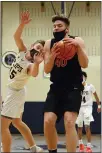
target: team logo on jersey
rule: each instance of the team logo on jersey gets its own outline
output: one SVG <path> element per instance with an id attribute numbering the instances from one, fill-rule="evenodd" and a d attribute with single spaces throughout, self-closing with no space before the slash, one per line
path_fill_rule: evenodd
<path id="1" fill-rule="evenodd" d="M 7 52 L 3 54 L 2 58 L 2 62 L 5 67 L 10 68 L 12 64 L 16 58 L 16 54 L 17 55 L 15 52 L 11 51 L 7 51 Z"/>

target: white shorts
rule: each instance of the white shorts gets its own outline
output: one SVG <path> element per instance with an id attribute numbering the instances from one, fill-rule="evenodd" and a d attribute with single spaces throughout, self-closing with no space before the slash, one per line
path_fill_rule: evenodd
<path id="1" fill-rule="evenodd" d="M 1 111 L 1 115 L 4 116 L 11 118 L 20 118 L 20 117 L 24 110 L 25 98 L 25 88 L 21 89 L 22 90 L 17 90 L 9 88 L 8 89 L 8 90 L 6 98 L 3 103 L 2 109 Z"/>
<path id="2" fill-rule="evenodd" d="M 92 115 L 92 106 L 81 106 L 78 117 L 77 118 L 76 123 L 78 126 L 79 127 L 83 127 L 83 123 L 84 121 L 84 125 L 90 125 L 90 122 L 94 121 L 94 119 Z"/>

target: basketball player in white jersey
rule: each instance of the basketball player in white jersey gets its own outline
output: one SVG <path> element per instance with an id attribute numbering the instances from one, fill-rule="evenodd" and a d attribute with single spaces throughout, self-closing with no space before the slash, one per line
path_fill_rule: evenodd
<path id="1" fill-rule="evenodd" d="M 90 122 L 94 121 L 94 119 L 92 115 L 93 104 L 93 100 L 92 96 L 94 95 L 95 98 L 98 106 L 97 109 L 98 114 L 101 110 L 101 107 L 98 96 L 96 92 L 95 87 L 91 84 L 87 84 L 86 82 L 87 76 L 86 72 L 82 72 L 83 74 L 83 81 L 84 89 L 82 97 L 82 101 L 78 117 L 76 121 L 77 126 L 78 124 L 78 129 L 79 145 L 79 152 L 92 152 L 91 143 L 91 137 Z M 86 133 L 87 139 L 88 143 L 87 141 L 87 146 L 85 150 L 85 148 L 82 140 L 82 136 L 83 122 L 84 122 Z"/>
<path id="2" fill-rule="evenodd" d="M 19 50 L 19 54 L 17 56 L 15 60 L 12 64 L 9 75 L 8 88 L 8 92 L 6 97 L 4 101 L 1 113 L 1 132 L 2 144 L 3 152 L 10 152 L 11 148 L 11 141 L 12 143 L 11 135 L 9 129 L 10 124 L 12 123 L 14 127 L 16 127 L 22 135 L 28 144 L 29 144 L 31 152 L 40 152 L 44 151 L 40 147 L 36 146 L 36 144 L 34 140 L 31 132 L 29 128 L 22 120 L 22 114 L 24 110 L 25 96 L 25 86 L 30 76 L 36 77 L 38 75 L 39 69 L 39 65 L 43 60 L 43 51 L 44 43 L 45 43 L 43 40 L 37 41 L 34 43 L 30 51 L 28 51 L 21 38 L 21 36 L 24 26 L 30 22 L 31 21 L 29 17 L 29 12 L 23 12 L 21 16 L 21 22 L 14 35 L 14 38 L 17 46 Z"/>

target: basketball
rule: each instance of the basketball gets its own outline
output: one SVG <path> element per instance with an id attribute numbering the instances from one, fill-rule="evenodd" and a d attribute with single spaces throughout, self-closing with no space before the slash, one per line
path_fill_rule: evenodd
<path id="1" fill-rule="evenodd" d="M 59 48 L 59 50 L 60 54 L 56 57 L 60 59 L 68 60 L 72 59 L 76 53 L 77 49 L 76 46 L 71 44 L 70 46 L 68 43 L 67 43 L 61 40 L 61 42 L 60 40 L 57 44 L 57 48 Z"/>

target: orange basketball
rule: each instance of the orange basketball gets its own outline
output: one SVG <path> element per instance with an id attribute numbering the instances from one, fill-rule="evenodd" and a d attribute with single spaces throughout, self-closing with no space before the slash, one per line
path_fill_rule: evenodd
<path id="1" fill-rule="evenodd" d="M 57 57 L 57 58 L 65 60 L 69 60 L 73 58 L 76 53 L 77 49 L 76 50 L 76 46 L 72 45 L 68 45 L 68 43 L 61 40 L 61 42 L 60 40 L 57 44 L 57 47 L 60 48 L 59 51 L 60 53 Z"/>

